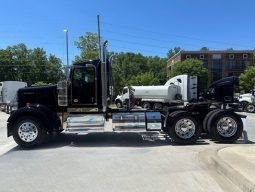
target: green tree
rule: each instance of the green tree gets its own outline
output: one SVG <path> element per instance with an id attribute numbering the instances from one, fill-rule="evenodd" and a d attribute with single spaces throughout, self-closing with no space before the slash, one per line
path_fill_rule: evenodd
<path id="1" fill-rule="evenodd" d="M 63 73 L 61 67 L 62 63 L 61 60 L 53 55 L 47 56 L 46 52 L 41 48 L 28 49 L 25 44 L 21 43 L 13 46 L 9 46 L 5 49 L 0 49 L 0 81 L 14 80 L 27 82 L 29 86 L 30 85 L 36 82 L 41 81 L 49 83 L 55 83 L 59 81 L 63 77 Z"/>
<path id="2" fill-rule="evenodd" d="M 130 81 L 126 84 L 135 86 L 144 85 L 142 86 L 151 85 L 159 85 L 159 79 L 155 77 L 156 76 L 152 73 L 150 72 L 146 72 L 141 74 L 140 74 L 136 76 L 134 76 L 129 80 Z"/>
<path id="3" fill-rule="evenodd" d="M 163 84 L 167 81 L 166 74 L 166 63 L 167 59 L 158 57 L 146 57 L 141 54 L 131 53 L 125 53 L 115 53 L 112 65 L 113 70 L 114 90 L 115 94 L 119 92 L 124 86 L 129 85 L 156 85 Z"/>
<path id="4" fill-rule="evenodd" d="M 253 67 L 248 67 L 240 76 L 239 78 L 240 90 L 244 92 L 248 92 L 248 93 L 253 89 L 255 88 L 255 66 L 251 66 Z"/>
<path id="5" fill-rule="evenodd" d="M 232 48 L 227 48 L 226 51 L 227 51 L 231 52 L 235 50 Z"/>
<path id="6" fill-rule="evenodd" d="M 59 82 L 58 81 L 63 79 L 64 77 L 64 76 L 63 72 L 61 68 L 62 68 L 62 63 L 61 59 L 58 58 L 54 55 L 50 54 L 48 58 L 47 64 L 48 66 L 47 74 L 48 78 L 48 82 L 55 83 Z"/>
<path id="7" fill-rule="evenodd" d="M 202 51 L 209 51 L 209 48 L 207 47 L 203 47 L 199 50 Z"/>
<path id="8" fill-rule="evenodd" d="M 8 79 L 12 80 L 16 80 L 15 71 L 15 67 L 13 62 L 12 53 L 11 54 L 10 50 L 2 49 L 0 49 L 0 81 L 7 81 Z"/>
<path id="9" fill-rule="evenodd" d="M 74 43 L 76 46 L 81 52 L 80 56 L 76 56 L 75 59 L 75 61 L 78 61 L 92 59 L 98 59 L 99 57 L 99 53 L 98 38 L 98 34 L 96 33 L 86 32 L 85 35 L 79 37 L 79 40 Z"/>
<path id="10" fill-rule="evenodd" d="M 186 74 L 191 75 L 198 76 L 199 80 L 199 87 L 202 91 L 203 90 L 207 87 L 208 75 L 208 70 L 205 68 L 200 60 L 192 59 L 187 59 L 183 61 L 181 61 L 179 62 L 174 65 L 172 70 L 171 71 L 168 75 L 169 78 L 179 75 Z"/>
<path id="11" fill-rule="evenodd" d="M 44 86 L 48 84 L 42 81 L 38 81 L 40 82 L 37 82 L 31 85 L 32 86 Z"/>
<path id="12" fill-rule="evenodd" d="M 29 60 L 29 55 L 31 54 L 31 50 L 29 50 L 25 44 L 21 43 L 16 45 L 7 47 L 6 51 L 9 52 L 10 60 L 9 67 L 9 71 L 8 78 L 10 78 L 10 80 L 17 80 L 24 81 L 24 79 L 26 79 L 31 75 L 28 73 L 28 69 L 32 68 L 30 66 L 31 62 Z"/>
<path id="13" fill-rule="evenodd" d="M 181 49 L 180 47 L 174 47 L 174 48 L 169 50 L 167 54 L 167 57 L 170 58 L 182 50 Z"/>

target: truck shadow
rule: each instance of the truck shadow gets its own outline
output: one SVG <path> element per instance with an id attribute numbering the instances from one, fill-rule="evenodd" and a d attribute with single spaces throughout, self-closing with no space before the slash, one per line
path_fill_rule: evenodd
<path id="1" fill-rule="evenodd" d="M 57 137 L 53 138 L 49 138 L 45 143 L 39 146 L 32 149 L 33 150 L 43 149 L 58 148 L 67 146 L 72 147 L 133 147 L 137 148 L 167 146 L 184 146 L 182 145 L 178 145 L 172 142 L 170 138 L 164 134 L 154 133 L 142 133 L 118 132 L 103 132 L 98 133 L 89 133 L 85 135 L 67 134 L 61 134 Z M 203 140 L 198 140 L 195 145 L 207 145 L 210 144 Z M 15 150 L 22 150 L 19 146 Z"/>

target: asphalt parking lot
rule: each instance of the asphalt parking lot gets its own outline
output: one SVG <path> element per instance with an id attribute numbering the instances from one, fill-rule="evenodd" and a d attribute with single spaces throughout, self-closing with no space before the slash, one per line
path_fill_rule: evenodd
<path id="1" fill-rule="evenodd" d="M 168 137 L 160 134 L 119 133 L 107 131 L 103 133 L 92 133 L 85 135 L 67 135 L 63 134 L 58 138 L 49 140 L 46 144 L 31 150 L 23 150 L 16 146 L 6 153 L 0 156 L 0 191 L 61 191 L 166 191 L 241 191 L 226 178 L 205 163 L 206 157 L 201 157 L 204 151 L 218 149 L 227 145 L 219 144 L 207 139 L 201 139 L 196 145 L 180 146 L 172 144 Z M 6 139 L 6 122 L 7 115 L 0 113 L 1 123 L 1 131 L 0 142 L 2 146 L 8 143 L 13 142 L 11 138 Z M 255 122 L 255 114 L 248 114 L 247 123 L 248 136 L 250 140 L 255 142 L 255 132 L 253 126 Z M 108 130 L 112 125 L 108 124 Z M 244 144 L 232 144 L 238 146 Z"/>

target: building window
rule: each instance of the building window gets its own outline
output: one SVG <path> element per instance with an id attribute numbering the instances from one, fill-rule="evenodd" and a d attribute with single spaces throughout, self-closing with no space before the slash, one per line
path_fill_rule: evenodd
<path id="1" fill-rule="evenodd" d="M 222 73 L 221 64 L 221 60 L 219 59 L 214 59 L 212 62 L 212 71 L 211 69 L 212 73 L 212 80 L 215 81 L 221 79 L 221 71 Z"/>
<path id="2" fill-rule="evenodd" d="M 229 59 L 234 59 L 234 54 L 229 54 Z"/>
<path id="3" fill-rule="evenodd" d="M 233 72 L 229 72 L 228 75 L 229 76 L 234 76 L 234 73 Z"/>
<path id="4" fill-rule="evenodd" d="M 201 54 L 200 57 L 201 60 L 205 59 L 204 58 L 204 54 Z"/>
<path id="5" fill-rule="evenodd" d="M 186 59 L 190 59 L 191 57 L 191 55 L 186 55 Z"/>
<path id="6" fill-rule="evenodd" d="M 218 59 L 221 59 L 221 54 L 214 54 L 213 53 L 212 58 L 216 60 Z"/>
<path id="7" fill-rule="evenodd" d="M 250 66 L 250 61 L 242 61 L 241 65 L 241 69 L 244 69 Z"/>
<path id="8" fill-rule="evenodd" d="M 227 68 L 230 69 L 235 69 L 236 67 L 236 61 L 234 60 L 228 60 L 227 63 Z"/>
<path id="9" fill-rule="evenodd" d="M 204 67 L 207 68 L 208 68 L 208 61 L 207 60 L 203 60 L 202 62 Z"/>
<path id="10" fill-rule="evenodd" d="M 248 59 L 248 54 L 243 54 L 243 59 Z"/>

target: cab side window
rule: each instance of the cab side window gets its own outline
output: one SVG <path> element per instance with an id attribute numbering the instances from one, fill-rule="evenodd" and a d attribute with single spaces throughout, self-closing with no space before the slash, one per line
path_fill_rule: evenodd
<path id="1" fill-rule="evenodd" d="M 123 89 L 123 94 L 126 94 L 128 91 L 128 89 L 126 88 Z"/>

